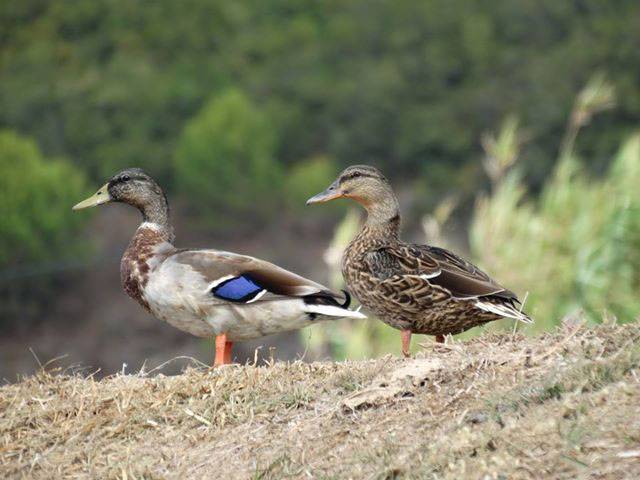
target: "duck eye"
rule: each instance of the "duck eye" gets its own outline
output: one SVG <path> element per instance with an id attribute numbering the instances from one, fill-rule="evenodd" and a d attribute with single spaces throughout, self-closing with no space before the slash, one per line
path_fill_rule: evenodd
<path id="1" fill-rule="evenodd" d="M 123 175 L 121 178 L 122 183 L 123 182 L 126 182 L 130 180 L 130 176 L 128 175 Z"/>

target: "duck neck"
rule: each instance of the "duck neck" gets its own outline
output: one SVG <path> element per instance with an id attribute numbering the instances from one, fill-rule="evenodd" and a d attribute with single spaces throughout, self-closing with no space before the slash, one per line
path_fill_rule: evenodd
<path id="1" fill-rule="evenodd" d="M 158 259 L 169 252 L 174 250 L 173 244 L 174 238 L 173 228 L 169 220 L 169 209 L 166 198 L 161 192 L 142 203 L 135 205 L 142 214 L 143 222 L 136 231 L 122 257 L 120 269 L 122 286 L 127 294 L 142 305 L 146 310 L 151 310 L 144 294 L 149 279 L 150 273 L 159 263 Z"/>
<path id="2" fill-rule="evenodd" d="M 173 243 L 174 239 L 174 231 L 169 216 L 169 207 L 167 199 L 163 192 L 160 192 L 142 205 L 138 206 L 143 218 L 143 225 L 149 225 L 156 230 L 163 236 L 163 240 Z"/>
<path id="3" fill-rule="evenodd" d="M 398 239 L 400 231 L 400 219 L 399 204 L 397 198 L 393 192 L 389 188 L 380 199 L 375 202 L 363 205 L 367 212 L 367 218 L 363 229 L 367 230 L 369 235 L 373 235 L 386 238 Z"/>

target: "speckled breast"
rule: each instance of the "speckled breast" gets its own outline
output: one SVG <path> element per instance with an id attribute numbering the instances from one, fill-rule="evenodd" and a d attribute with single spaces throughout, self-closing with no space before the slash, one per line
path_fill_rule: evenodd
<path id="1" fill-rule="evenodd" d="M 152 228 L 140 227 L 132 239 L 121 260 L 121 265 L 120 269 L 121 277 L 121 283 L 125 293 L 135 300 L 147 310 L 151 311 L 148 303 L 144 297 L 144 289 L 148 282 L 151 269 L 151 261 L 154 255 L 154 249 L 160 244 L 166 242 L 165 236 L 160 232 Z"/>
<path id="2" fill-rule="evenodd" d="M 354 297 L 369 311 L 375 314 L 379 319 L 395 328 L 407 328 L 410 323 L 406 318 L 401 309 L 391 303 L 390 299 L 384 297 L 379 288 L 380 281 L 368 271 L 365 256 L 367 252 L 379 245 L 364 236 L 357 238 L 346 248 L 342 262 L 342 274 L 348 288 Z"/>

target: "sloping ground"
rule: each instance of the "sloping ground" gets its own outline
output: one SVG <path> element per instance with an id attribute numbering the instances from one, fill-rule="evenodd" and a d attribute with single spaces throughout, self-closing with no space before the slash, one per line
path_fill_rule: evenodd
<path id="1" fill-rule="evenodd" d="M 90 378 L 43 373 L 0 389 L 0 478 L 354 478 L 493 478 L 498 479 L 541 478 L 640 478 L 640 325 L 589 327 L 568 324 L 556 333 L 535 338 L 489 334 L 465 343 L 454 342 L 443 346 L 428 343 L 414 361 L 388 357 L 374 361 L 335 363 L 277 363 L 263 367 L 235 366 L 214 370 L 190 370 L 176 377 L 117 376 L 96 381 Z"/>

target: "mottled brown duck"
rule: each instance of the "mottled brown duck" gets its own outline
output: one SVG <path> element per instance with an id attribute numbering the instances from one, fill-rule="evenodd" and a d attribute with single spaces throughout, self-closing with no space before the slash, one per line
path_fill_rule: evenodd
<path id="1" fill-rule="evenodd" d="M 253 257 L 217 250 L 181 249 L 174 248 L 174 233 L 169 218 L 169 206 L 165 195 L 159 185 L 141 169 L 132 168 L 119 172 L 92 196 L 73 207 L 77 210 L 113 202 L 122 202 L 137 208 L 142 214 L 142 222 L 121 259 L 121 280 L 124 291 L 157 318 L 198 337 L 215 337 L 215 365 L 231 363 L 233 342 L 251 339 L 271 334 L 298 329 L 319 321 L 342 318 L 364 318 L 363 314 L 348 309 L 350 299 L 346 292 L 334 292 L 323 286 L 270 263 Z"/>
<path id="2" fill-rule="evenodd" d="M 309 199 L 307 204 L 325 202 L 342 197 L 353 199 L 365 208 L 368 217 L 360 231 L 345 250 L 342 261 L 342 272 L 348 288 L 363 306 L 389 325 L 401 331 L 403 355 L 409 356 L 411 333 L 433 335 L 442 343 L 446 334 L 457 334 L 479 325 L 506 317 L 527 323 L 533 321 L 518 308 L 519 300 L 513 292 L 504 288 L 477 267 L 448 250 L 432 246 L 405 243 L 400 238 L 400 216 L 398 200 L 390 184 L 379 170 L 371 166 L 357 165 L 348 168 L 324 191 Z"/>

